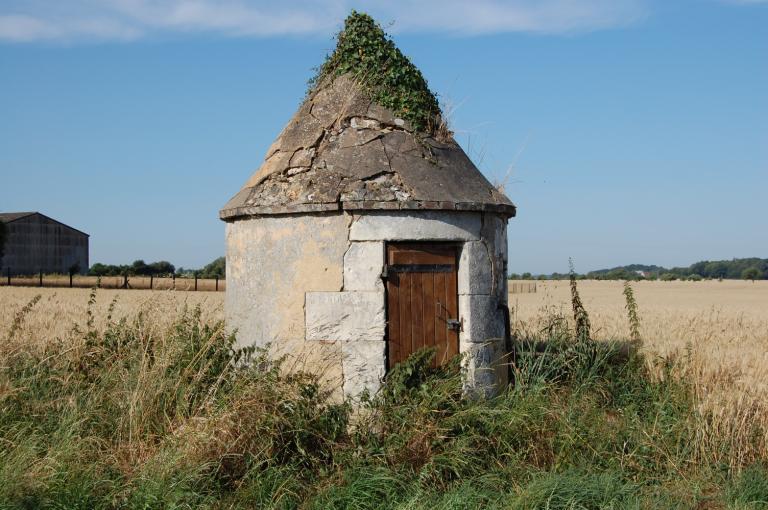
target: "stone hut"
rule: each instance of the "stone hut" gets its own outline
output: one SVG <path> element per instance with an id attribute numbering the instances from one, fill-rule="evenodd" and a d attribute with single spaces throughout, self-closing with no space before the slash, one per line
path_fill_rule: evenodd
<path id="1" fill-rule="evenodd" d="M 226 224 L 227 285 L 225 307 L 227 326 L 237 331 L 239 345 L 270 346 L 274 351 L 313 360 L 339 379 L 346 395 L 356 396 L 365 389 L 375 393 L 390 368 L 424 346 L 436 348 L 435 363 L 442 363 L 460 353 L 465 353 L 467 391 L 489 395 L 507 381 L 506 355 L 508 330 L 507 295 L 507 219 L 515 215 L 515 206 L 482 175 L 448 131 L 439 128 L 422 131 L 398 111 L 382 106 L 350 72 L 326 76 L 309 95 L 268 150 L 263 164 L 219 213 Z"/>

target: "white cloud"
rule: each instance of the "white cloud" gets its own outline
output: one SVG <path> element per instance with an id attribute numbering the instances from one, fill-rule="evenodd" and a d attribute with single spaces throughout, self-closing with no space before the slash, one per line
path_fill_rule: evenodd
<path id="1" fill-rule="evenodd" d="M 0 41 L 25 42 L 37 41 L 126 40 L 166 33 L 208 33 L 226 36 L 253 36 L 262 37 L 307 34 L 328 34 L 337 29 L 351 7 L 369 12 L 382 22 L 394 21 L 393 30 L 399 32 L 436 31 L 470 35 L 497 32 L 521 32 L 554 33 L 588 31 L 623 26 L 637 21 L 645 15 L 644 0 L 393 0 L 385 2 L 373 0 L 287 0 L 278 3 L 259 0 L 72 0 L 53 4 L 39 0 L 14 0 L 0 8 Z"/>

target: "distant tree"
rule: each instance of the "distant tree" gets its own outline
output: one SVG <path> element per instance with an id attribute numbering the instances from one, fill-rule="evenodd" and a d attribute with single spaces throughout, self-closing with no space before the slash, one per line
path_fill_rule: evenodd
<path id="1" fill-rule="evenodd" d="M 226 261 L 225 257 L 219 257 L 210 263 L 203 267 L 203 268 L 200 272 L 200 276 L 203 278 L 225 278 L 226 272 Z"/>
<path id="2" fill-rule="evenodd" d="M 119 270 L 118 266 L 111 265 L 107 265 L 102 263 L 95 263 L 89 268 L 88 274 L 92 276 L 113 276 L 119 274 Z"/>
<path id="3" fill-rule="evenodd" d="M 92 264 L 87 274 L 94 276 L 133 276 L 172 275 L 176 270 L 172 263 L 165 261 L 160 261 L 147 264 L 143 259 L 138 259 L 130 265 L 115 265 L 99 263 Z"/>
<path id="4" fill-rule="evenodd" d="M 632 271 L 629 271 L 623 268 L 618 268 L 608 272 L 605 276 L 606 279 L 615 280 L 634 280 L 638 279 L 638 274 Z"/>
<path id="5" fill-rule="evenodd" d="M 157 261 L 159 262 L 154 262 L 148 265 L 148 271 L 150 275 L 170 275 L 174 274 L 175 270 L 174 265 L 167 261 Z"/>
<path id="6" fill-rule="evenodd" d="M 673 281 L 678 279 L 678 277 L 675 273 L 668 272 L 666 273 L 661 274 L 660 279 L 663 281 Z"/>
<path id="7" fill-rule="evenodd" d="M 632 273 L 631 279 L 640 279 L 636 272 L 641 271 L 646 274 L 645 279 L 661 278 L 665 274 L 669 279 L 672 274 L 678 279 L 687 279 L 695 274 L 704 279 L 739 279 L 746 269 L 755 268 L 759 270 L 762 278 L 768 276 L 768 259 L 754 258 L 749 258 L 715 261 L 702 261 L 694 263 L 687 267 L 674 267 L 669 269 L 653 265 L 649 266 L 638 264 L 633 264 L 607 269 L 596 270 L 589 273 L 589 277 L 597 279 L 625 279 L 625 273 Z"/>
<path id="8" fill-rule="evenodd" d="M 717 261 L 713 262 L 704 262 L 704 268 L 701 272 L 702 275 L 712 278 L 726 278 L 728 275 L 728 263 L 724 261 Z"/>
<path id="9" fill-rule="evenodd" d="M 695 273 L 691 274 L 686 278 L 690 281 L 700 281 L 704 278 L 700 275 Z"/>
<path id="10" fill-rule="evenodd" d="M 754 267 L 750 267 L 743 270 L 741 274 L 742 279 L 754 281 L 754 280 L 761 279 L 763 276 L 761 272 L 758 268 Z"/>
<path id="11" fill-rule="evenodd" d="M 508 279 L 511 280 L 518 280 L 520 279 L 520 275 L 516 273 L 511 273 L 508 275 Z"/>
<path id="12" fill-rule="evenodd" d="M 524 280 L 528 280 L 532 279 L 532 275 L 530 272 L 526 272 L 522 274 L 521 277 Z"/>
<path id="13" fill-rule="evenodd" d="M 193 269 L 185 268 L 181 266 L 176 269 L 176 276 L 183 277 L 194 277 L 194 276 L 197 271 L 198 270 Z"/>
<path id="14" fill-rule="evenodd" d="M 144 260 L 140 259 L 136 260 L 130 265 L 129 272 L 132 275 L 144 275 L 149 273 L 148 269 L 149 269 L 147 265 Z"/>

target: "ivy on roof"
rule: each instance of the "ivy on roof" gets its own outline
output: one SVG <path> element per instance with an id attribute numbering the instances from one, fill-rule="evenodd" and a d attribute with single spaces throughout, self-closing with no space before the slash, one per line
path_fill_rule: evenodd
<path id="1" fill-rule="evenodd" d="M 344 27 L 337 35 L 337 45 L 334 51 L 319 68 L 316 76 L 310 80 L 310 91 L 329 77 L 335 77 L 350 73 L 361 83 L 365 92 L 377 103 L 392 110 L 396 114 L 409 121 L 415 130 L 432 134 L 438 126 L 440 109 L 437 98 L 430 90 L 422 74 L 410 60 L 398 49 L 379 24 L 369 15 L 353 10 L 345 20 Z"/>

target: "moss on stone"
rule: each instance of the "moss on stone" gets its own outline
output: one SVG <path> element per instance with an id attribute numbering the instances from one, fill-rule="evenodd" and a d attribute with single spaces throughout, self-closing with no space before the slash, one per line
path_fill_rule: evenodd
<path id="1" fill-rule="evenodd" d="M 317 74 L 310 82 L 310 91 L 329 77 L 334 77 L 349 73 L 357 79 L 371 99 L 409 121 L 415 130 L 432 134 L 439 125 L 440 110 L 437 98 L 430 90 L 422 74 L 416 67 L 395 45 L 382 28 L 371 16 L 353 10 L 345 21 L 344 28 L 337 34 L 337 45 L 334 51 L 319 68 Z"/>

